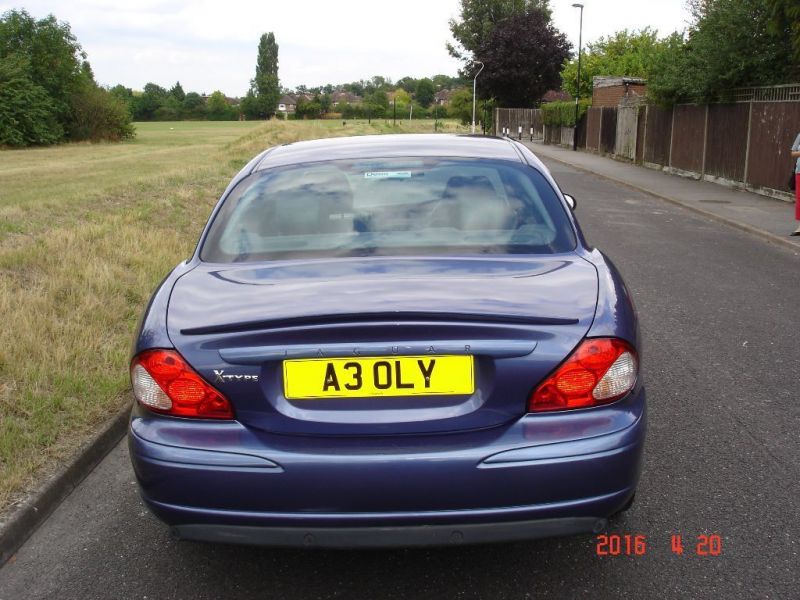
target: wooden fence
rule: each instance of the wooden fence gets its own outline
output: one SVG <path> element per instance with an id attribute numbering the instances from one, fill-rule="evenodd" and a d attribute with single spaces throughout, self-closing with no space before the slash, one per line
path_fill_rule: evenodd
<path id="1" fill-rule="evenodd" d="M 502 135 L 503 131 L 507 131 L 509 136 L 515 138 L 519 137 L 520 133 L 524 139 L 530 139 L 539 140 L 543 139 L 544 134 L 542 122 L 542 113 L 541 109 L 505 109 L 499 108 L 495 109 L 494 120 L 494 135 Z"/>
<path id="2" fill-rule="evenodd" d="M 800 129 L 800 101 L 753 101 L 730 104 L 700 105 L 678 105 L 669 110 L 647 105 L 636 107 L 590 108 L 585 118 L 586 139 L 582 146 L 588 150 L 699 178 L 736 184 L 769 195 L 782 195 L 787 193 L 786 185 L 791 168 L 790 147 Z"/>
<path id="3" fill-rule="evenodd" d="M 793 162 L 790 155 L 790 147 L 800 129 L 800 101 L 768 99 L 759 87 L 749 97 L 758 99 L 727 104 L 702 105 L 684 104 L 667 110 L 651 105 L 589 108 L 577 129 L 578 146 L 592 151 L 699 178 L 736 184 L 768 195 L 786 195 L 786 185 Z M 542 140 L 546 143 L 572 147 L 574 128 L 543 127 L 540 109 L 495 109 L 495 135 L 501 135 L 504 129 L 516 139 L 522 127 L 522 139 Z M 800 94 L 800 86 L 783 86 L 781 98 L 788 94 Z"/>

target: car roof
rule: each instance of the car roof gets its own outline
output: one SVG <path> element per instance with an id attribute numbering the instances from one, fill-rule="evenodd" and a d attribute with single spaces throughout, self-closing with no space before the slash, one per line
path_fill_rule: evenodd
<path id="1" fill-rule="evenodd" d="M 442 134 L 391 134 L 330 138 L 297 142 L 276 147 L 268 152 L 253 170 L 255 171 L 274 167 L 313 162 L 344 159 L 412 157 L 471 158 L 524 162 L 522 156 L 509 141 L 500 138 L 483 136 Z"/>

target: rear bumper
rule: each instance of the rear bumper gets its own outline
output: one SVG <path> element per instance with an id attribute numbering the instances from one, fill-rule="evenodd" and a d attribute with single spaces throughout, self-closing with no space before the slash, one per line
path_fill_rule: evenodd
<path id="1" fill-rule="evenodd" d="M 200 423 L 160 417 L 135 409 L 131 422 L 130 453 L 145 504 L 181 538 L 264 545 L 355 547 L 494 542 L 591 532 L 603 527 L 606 518 L 620 510 L 636 491 L 645 436 L 645 394 L 641 388 L 624 401 L 602 409 L 543 416 L 527 416 L 506 427 L 487 431 L 435 436 L 343 439 L 276 436 L 250 430 L 237 423 Z"/>
<path id="2" fill-rule="evenodd" d="M 249 545 L 286 547 L 373 548 L 475 544 L 516 541 L 603 531 L 607 520 L 588 517 L 573 517 L 569 518 L 518 521 L 503 523 L 450 525 L 423 525 L 392 527 L 351 527 L 347 528 L 281 527 L 264 527 L 221 525 L 180 525 L 172 527 L 173 533 L 178 539 Z"/>

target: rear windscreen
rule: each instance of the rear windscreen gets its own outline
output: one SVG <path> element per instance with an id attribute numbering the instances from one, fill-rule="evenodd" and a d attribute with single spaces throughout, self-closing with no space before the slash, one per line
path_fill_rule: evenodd
<path id="1" fill-rule="evenodd" d="M 412 158 L 322 162 L 258 171 L 240 182 L 217 213 L 201 248 L 200 259 L 210 262 L 238 262 L 307 257 L 335 257 L 380 255 L 529 254 L 549 254 L 573 251 L 577 243 L 569 219 L 553 188 L 538 171 L 525 165 L 499 161 L 459 159 L 417 159 Z"/>

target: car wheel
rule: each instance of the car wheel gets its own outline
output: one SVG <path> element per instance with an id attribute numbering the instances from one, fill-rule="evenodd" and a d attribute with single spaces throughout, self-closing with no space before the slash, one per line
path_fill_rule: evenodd
<path id="1" fill-rule="evenodd" d="M 622 507 L 615 513 L 609 518 L 613 519 L 619 517 L 624 513 L 630 509 L 634 503 L 636 494 L 635 492 Z"/>

